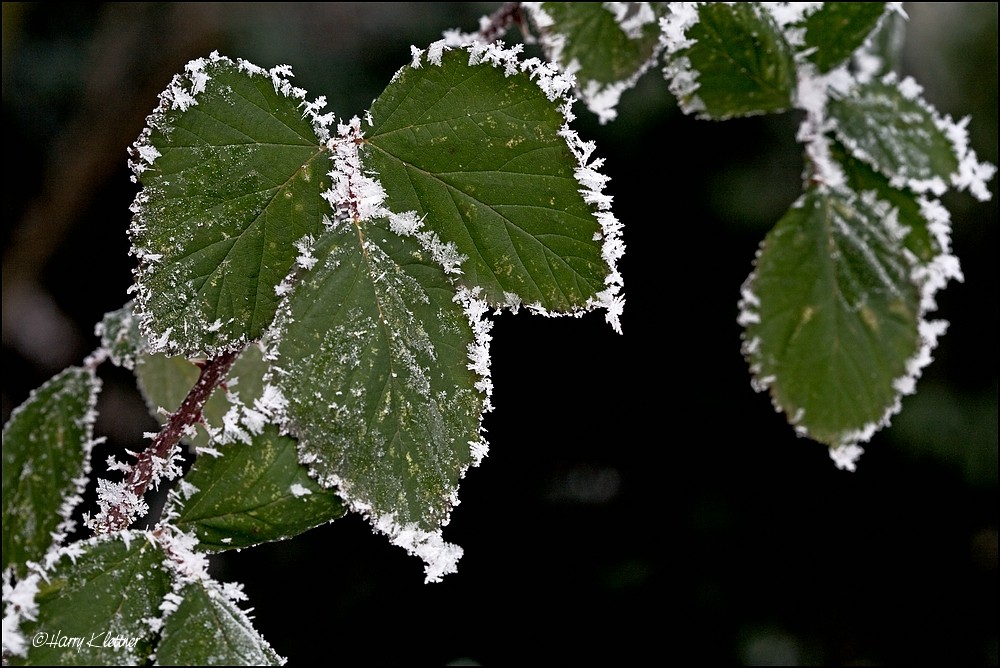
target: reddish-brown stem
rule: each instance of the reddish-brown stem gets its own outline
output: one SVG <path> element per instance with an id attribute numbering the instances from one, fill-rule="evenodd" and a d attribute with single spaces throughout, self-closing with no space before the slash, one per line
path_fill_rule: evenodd
<path id="1" fill-rule="evenodd" d="M 516 24 L 524 28 L 524 18 L 521 11 L 521 2 L 507 2 L 491 15 L 489 24 L 485 27 L 481 29 L 480 34 L 484 41 L 491 42 L 504 34 L 511 25 Z"/>
<path id="2" fill-rule="evenodd" d="M 146 449 L 139 454 L 124 482 L 127 489 L 141 499 L 154 478 L 155 460 L 168 461 L 172 450 L 179 442 L 187 428 L 202 421 L 202 409 L 214 390 L 225 381 L 227 374 L 242 350 L 223 353 L 200 364 L 201 370 L 199 378 L 178 408 L 169 415 L 161 430 Z M 126 529 L 131 520 L 122 508 L 113 507 L 108 510 L 106 528 L 110 532 Z"/>

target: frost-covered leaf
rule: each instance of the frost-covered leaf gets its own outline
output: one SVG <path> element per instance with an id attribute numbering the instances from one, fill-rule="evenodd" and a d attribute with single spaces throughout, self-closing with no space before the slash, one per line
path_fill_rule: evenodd
<path id="1" fill-rule="evenodd" d="M 253 627 L 247 615 L 212 581 L 197 581 L 185 584 L 171 595 L 176 598 L 170 603 L 170 612 L 164 622 L 156 652 L 156 665 L 179 666 L 242 665 L 255 666 L 284 664 L 284 659 L 278 655 Z"/>
<path id="2" fill-rule="evenodd" d="M 35 583 L 34 610 L 20 610 L 18 635 L 28 640 L 26 656 L 12 656 L 12 665 L 143 665 L 151 652 L 154 635 L 148 621 L 159 615 L 158 610 L 164 596 L 170 589 L 163 551 L 140 534 L 129 534 L 126 541 L 122 535 L 96 538 L 64 549 L 59 557 Z M 8 623 L 5 617 L 4 637 L 7 642 Z"/>
<path id="3" fill-rule="evenodd" d="M 907 393 L 920 369 L 921 332 L 918 323 L 921 310 L 919 289 L 911 280 L 911 272 L 899 237 L 903 233 L 888 206 L 869 197 L 859 198 L 849 192 L 818 188 L 808 191 L 768 234 L 756 259 L 756 267 L 744 286 L 740 320 L 744 327 L 744 352 L 751 366 L 757 390 L 769 389 L 776 408 L 784 412 L 799 433 L 835 447 L 866 441 L 898 410 L 901 393 Z"/>
<path id="4" fill-rule="evenodd" d="M 885 12 L 886 3 L 878 2 L 824 2 L 805 19 L 805 48 L 814 50 L 809 53 L 809 59 L 814 62 L 821 73 L 825 73 L 848 59 L 864 42 L 876 27 Z"/>
<path id="5" fill-rule="evenodd" d="M 135 370 L 139 386 L 152 415 L 162 422 L 165 418 L 164 413 L 176 410 L 199 378 L 200 370 L 198 366 L 182 356 L 169 357 L 161 354 L 144 354 L 138 359 Z M 202 410 L 203 423 L 213 430 L 224 430 L 227 416 L 235 403 L 229 399 L 237 400 L 242 405 L 251 405 L 263 394 L 263 379 L 270 366 L 263 359 L 259 346 L 250 345 L 242 352 L 230 371 L 226 387 L 217 389 L 208 400 Z M 184 442 L 199 447 L 209 447 L 211 440 L 206 430 L 199 429 L 183 437 Z"/>
<path id="6" fill-rule="evenodd" d="M 909 187 L 918 192 L 931 192 L 940 196 L 948 187 L 959 166 L 956 148 L 947 133 L 947 127 L 928 104 L 921 99 L 919 87 L 910 78 L 899 84 L 891 74 L 884 78 L 860 85 L 846 93 L 831 98 L 828 107 L 830 115 L 835 121 L 836 137 L 857 157 L 864 160 L 890 179 L 893 185 Z"/>
<path id="7" fill-rule="evenodd" d="M 26 561 L 39 561 L 55 540 L 59 540 L 74 527 L 70 516 L 81 498 L 90 466 L 96 400 L 102 384 L 91 369 L 72 367 L 63 371 L 32 392 L 28 399 L 13 411 L 2 432 L 2 569 L 13 567 L 15 574 L 24 575 Z"/>
<path id="8" fill-rule="evenodd" d="M 796 73 L 791 49 L 770 14 L 757 3 L 673 3 L 669 14 L 660 20 L 667 61 L 664 74 L 683 111 L 708 119 L 723 119 L 785 110 L 790 107 L 796 83 Z"/>
<path id="9" fill-rule="evenodd" d="M 247 443 L 233 443 L 217 448 L 218 456 L 205 453 L 200 455 L 169 502 L 165 513 L 171 515 L 173 524 L 182 530 L 196 534 L 201 549 L 211 551 L 235 549 L 288 538 L 342 516 L 346 510 L 340 500 L 333 492 L 318 485 L 298 460 L 295 440 L 277 433 L 275 425 L 268 425 Z"/>
<path id="10" fill-rule="evenodd" d="M 289 68 L 279 66 L 270 71 L 215 55 L 188 63 L 185 74 L 175 77 L 134 148 L 132 166 L 143 186 L 133 206 L 132 245 L 139 262 L 135 285 L 141 325 L 153 351 L 207 357 L 258 339 L 273 320 L 278 300 L 275 289 L 292 270 L 298 253 L 295 242 L 322 229 L 322 218 L 330 211 L 320 194 L 329 187 L 329 153 L 322 147 L 328 133 L 316 113 L 321 104 L 304 102 L 305 92 L 288 84 Z"/>
<path id="11" fill-rule="evenodd" d="M 622 93 L 635 85 L 639 78 L 655 61 L 660 36 L 657 14 L 660 4 L 643 2 L 631 3 L 548 2 L 544 3 L 523 3 L 535 24 L 539 27 L 548 59 L 576 77 L 578 95 L 603 122 L 613 120 L 617 116 L 616 107 Z"/>
<path id="12" fill-rule="evenodd" d="M 888 203 L 896 210 L 896 221 L 905 228 L 906 233 L 902 240 L 903 246 L 913 253 L 917 260 L 924 263 L 930 262 L 935 256 L 943 250 L 932 232 L 930 224 L 922 210 L 919 196 L 910 190 L 895 188 L 891 186 L 888 178 L 876 172 L 865 162 L 851 156 L 842 145 L 834 141 L 831 145 L 831 153 L 843 170 L 847 185 L 855 192 L 859 193 L 869 191 L 875 192 L 879 199 Z"/>
<path id="13" fill-rule="evenodd" d="M 104 318 L 95 326 L 95 334 L 100 337 L 101 345 L 114 365 L 133 370 L 137 357 L 146 352 L 148 345 L 140 330 L 137 319 L 134 314 L 134 302 L 130 301 L 121 308 L 105 314 Z"/>
<path id="14" fill-rule="evenodd" d="M 563 313 L 587 309 L 616 274 L 604 254 L 604 243 L 613 243 L 614 231 L 609 231 L 597 213 L 611 201 L 600 193 L 606 179 L 595 171 L 599 163 L 586 164 L 593 145 L 583 145 L 567 125 L 565 95 L 572 82 L 536 61 L 520 63 L 515 50 L 504 51 L 496 45 L 474 45 L 467 50 L 430 50 L 427 60 L 403 68 L 373 105 L 360 154 L 364 170 L 377 173 L 386 193 L 385 207 L 397 214 L 412 212 L 437 239 L 423 244 L 440 255 L 461 256 L 460 285 L 481 290 L 481 297 L 493 305 L 536 304 L 546 311 Z"/>
<path id="15" fill-rule="evenodd" d="M 414 238 L 398 236 L 377 220 L 330 233 L 315 245 L 316 267 L 301 279 L 279 324 L 275 381 L 287 403 L 287 425 L 301 442 L 301 456 L 325 486 L 338 485 L 341 496 L 354 510 L 367 514 L 375 525 L 398 542 L 401 531 L 432 537 L 447 520 L 455 501 L 459 480 L 469 466 L 479 462 L 480 422 L 487 397 L 476 387 L 480 378 L 470 367 L 469 352 L 475 341 L 469 318 L 455 299 L 455 290 L 441 268 Z"/>
<path id="16" fill-rule="evenodd" d="M 894 71 L 898 72 L 904 69 L 903 59 L 907 28 L 907 17 L 904 11 L 900 11 L 902 5 L 888 6 L 874 29 L 853 56 L 851 66 L 854 70 L 857 78 L 864 81 L 883 76 Z"/>

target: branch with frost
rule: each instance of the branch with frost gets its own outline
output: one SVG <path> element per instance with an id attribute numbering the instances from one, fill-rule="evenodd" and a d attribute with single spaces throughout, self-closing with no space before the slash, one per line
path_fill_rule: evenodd
<path id="1" fill-rule="evenodd" d="M 459 46 L 475 41 L 486 43 L 490 43 L 499 39 L 504 36 L 511 26 L 516 25 L 520 28 L 525 44 L 533 41 L 526 21 L 521 2 L 506 2 L 491 15 L 485 15 L 480 18 L 478 32 L 470 33 L 465 33 L 457 29 L 444 31 L 444 37 L 447 43 L 452 46 Z"/>
<path id="2" fill-rule="evenodd" d="M 176 463 L 178 442 L 189 428 L 202 421 L 202 409 L 214 390 L 222 383 L 241 351 L 237 350 L 224 353 L 200 364 L 201 370 L 199 378 L 176 411 L 169 415 L 161 430 L 146 449 L 137 455 L 134 464 L 118 463 L 109 458 L 109 469 L 122 471 L 126 477 L 121 483 L 115 483 L 102 479 L 98 481 L 98 515 L 84 519 L 86 526 L 98 534 L 111 533 L 125 529 L 148 509 L 142 497 L 151 486 L 155 490 L 162 479 L 172 480 L 181 473 Z"/>

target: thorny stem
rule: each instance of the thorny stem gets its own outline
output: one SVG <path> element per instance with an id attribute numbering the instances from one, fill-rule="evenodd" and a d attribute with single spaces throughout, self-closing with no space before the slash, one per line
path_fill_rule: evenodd
<path id="1" fill-rule="evenodd" d="M 137 456 L 136 462 L 131 465 L 124 481 L 125 488 L 134 494 L 136 498 L 141 498 L 154 480 L 156 461 L 169 461 L 172 450 L 179 442 L 187 428 L 202 421 L 202 409 L 213 392 L 225 379 L 232 366 L 242 351 L 237 350 L 223 353 L 200 364 L 201 369 L 199 378 L 178 408 L 170 414 L 162 428 L 147 448 Z M 95 529 L 102 533 L 109 533 L 125 529 L 134 519 L 128 511 L 120 506 L 113 506 L 108 509 L 105 520 Z"/>
<path id="2" fill-rule="evenodd" d="M 492 42 L 504 34 L 512 24 L 517 24 L 521 29 L 527 39 L 528 35 L 524 18 L 521 8 L 521 2 L 507 2 L 490 16 L 489 24 L 482 27 L 479 34 L 486 43 Z"/>

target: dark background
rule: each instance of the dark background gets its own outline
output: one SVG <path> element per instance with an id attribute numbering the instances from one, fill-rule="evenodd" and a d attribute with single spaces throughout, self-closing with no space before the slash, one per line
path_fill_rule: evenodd
<path id="1" fill-rule="evenodd" d="M 655 70 L 622 100 L 620 120 L 602 128 L 579 103 L 577 132 L 598 142 L 628 250 L 621 264 L 627 302 L 620 337 L 596 313 L 578 320 L 502 314 L 493 328 L 494 411 L 486 416 L 490 455 L 467 475 L 446 539 L 466 549 L 457 573 L 425 586 L 421 565 L 353 515 L 283 543 L 262 546 L 216 560 L 217 577 L 244 582 L 258 629 L 293 666 L 322 659 L 338 665 L 550 664 L 997 664 L 997 206 L 962 194 L 945 200 L 954 217 L 954 246 L 967 279 L 940 292 L 938 313 L 952 325 L 892 427 L 874 436 L 855 474 L 837 471 L 822 446 L 796 437 L 764 395 L 754 394 L 740 349 L 736 302 L 759 241 L 799 193 L 802 164 L 794 137 L 799 117 L 789 114 L 714 123 L 679 114 Z M 130 183 L 126 152 L 170 78 L 189 60 L 214 50 L 267 67 L 287 62 L 311 98 L 324 94 L 337 117 L 360 116 L 409 56 L 409 45 L 426 46 L 448 28 L 474 29 L 496 3 L 3 3 L 3 419 L 43 381 L 96 348 L 93 324 L 126 301 L 132 266 L 126 233 L 136 186 Z M 903 68 L 925 86 L 928 101 L 956 118 L 972 113 L 971 138 L 980 158 L 997 163 L 997 3 L 913 5 Z M 105 385 L 97 428 L 112 449 L 137 448 L 150 424 L 130 376 L 101 367 Z"/>

